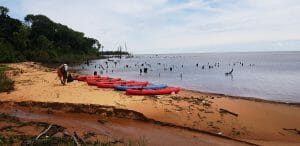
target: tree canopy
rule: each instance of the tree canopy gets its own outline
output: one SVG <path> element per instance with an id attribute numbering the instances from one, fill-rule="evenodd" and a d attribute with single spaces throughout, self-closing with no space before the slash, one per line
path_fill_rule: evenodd
<path id="1" fill-rule="evenodd" d="M 0 5 L 0 48 L 1 52 L 0 57 L 0 62 L 15 62 L 28 60 L 32 61 L 47 62 L 71 62 L 77 60 L 77 61 L 90 58 L 95 58 L 100 54 L 99 50 L 102 46 L 99 41 L 93 38 L 84 37 L 84 33 L 73 30 L 65 25 L 60 24 L 54 22 L 47 17 L 43 15 L 28 15 L 24 18 L 25 22 L 12 18 L 8 15 L 9 9 Z"/>

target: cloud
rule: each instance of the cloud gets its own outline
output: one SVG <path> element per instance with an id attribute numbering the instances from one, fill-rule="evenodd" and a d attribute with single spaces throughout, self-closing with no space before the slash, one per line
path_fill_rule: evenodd
<path id="1" fill-rule="evenodd" d="M 20 13 L 29 14 L 29 13 L 46 15 L 55 21 L 69 26 L 75 30 L 84 32 L 87 36 L 99 39 L 107 49 L 115 49 L 119 44 L 123 45 L 126 42 L 131 51 L 137 53 L 147 53 L 174 52 L 174 48 L 176 52 L 191 51 L 201 51 L 218 46 L 220 47 L 237 44 L 258 45 L 264 42 L 272 42 L 277 43 L 292 40 L 292 43 L 300 39 L 300 1 L 296 0 L 201 0 L 126 0 L 113 0 L 109 1 L 105 0 L 38 0 L 19 0 L 18 9 L 10 8 L 13 11 Z M 289 45 L 281 45 L 282 50 L 288 49 Z M 224 51 L 232 51 L 229 47 L 224 47 Z M 246 49 L 240 51 L 248 51 Z"/>

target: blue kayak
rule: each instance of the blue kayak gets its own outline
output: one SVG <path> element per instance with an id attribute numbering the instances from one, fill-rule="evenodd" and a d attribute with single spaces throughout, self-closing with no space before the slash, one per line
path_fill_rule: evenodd
<path id="1" fill-rule="evenodd" d="M 167 87 L 167 85 L 165 84 L 152 84 L 154 85 L 140 86 L 114 86 L 114 89 L 117 90 L 122 91 L 126 91 L 128 89 L 162 89 Z"/>

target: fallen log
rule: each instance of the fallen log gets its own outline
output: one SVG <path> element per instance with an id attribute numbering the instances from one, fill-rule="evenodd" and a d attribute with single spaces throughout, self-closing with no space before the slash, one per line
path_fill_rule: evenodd
<path id="1" fill-rule="evenodd" d="M 228 113 L 237 117 L 238 115 L 238 114 L 225 109 L 221 108 L 219 110 L 220 113 Z"/>

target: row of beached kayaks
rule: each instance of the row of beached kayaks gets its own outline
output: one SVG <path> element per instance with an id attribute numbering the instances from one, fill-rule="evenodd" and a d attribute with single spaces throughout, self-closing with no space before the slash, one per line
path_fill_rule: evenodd
<path id="1" fill-rule="evenodd" d="M 157 95 L 170 94 L 174 93 L 177 94 L 180 90 L 180 88 L 174 87 L 168 87 L 167 85 L 163 84 L 150 84 L 146 81 L 142 81 L 127 80 L 123 80 L 120 78 L 113 78 L 100 76 L 96 75 L 97 76 L 91 75 L 80 75 L 76 77 L 73 79 L 80 81 L 85 81 L 88 85 L 100 87 L 98 88 L 114 88 L 115 90 L 122 91 L 126 91 L 127 96 L 128 95 Z"/>

